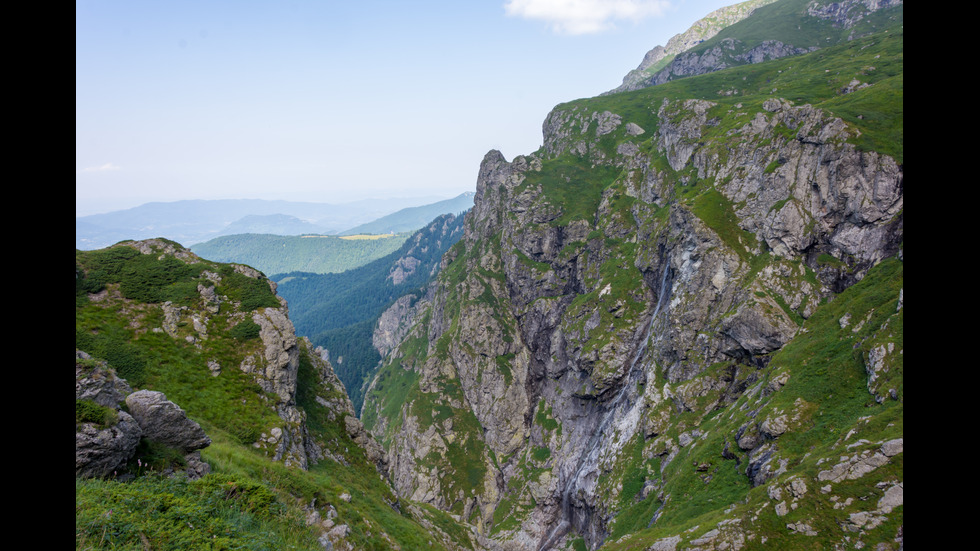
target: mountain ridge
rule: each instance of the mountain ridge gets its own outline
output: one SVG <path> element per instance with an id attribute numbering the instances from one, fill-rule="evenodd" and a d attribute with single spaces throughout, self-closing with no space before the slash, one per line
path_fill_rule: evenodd
<path id="1" fill-rule="evenodd" d="M 76 217 L 76 248 L 86 250 L 106 247 L 126 239 L 147 239 L 163 237 L 191 246 L 217 236 L 224 235 L 230 226 L 243 224 L 243 219 L 252 215 L 264 217 L 261 221 L 267 223 L 272 215 L 287 215 L 313 226 L 317 231 L 300 233 L 336 234 L 360 224 L 370 222 L 403 209 L 426 205 L 435 198 L 398 198 L 362 200 L 341 204 L 319 203 L 276 200 L 242 199 L 216 200 L 190 200 L 167 202 L 151 202 L 129 209 L 107 213 Z M 290 221 L 290 226 L 295 225 L 296 221 Z"/>
<path id="2" fill-rule="evenodd" d="M 903 5 L 902 0 L 846 0 L 842 2 L 822 3 L 809 0 L 752 0 L 717 10 L 697 22 L 688 30 L 671 38 L 666 47 L 659 46 L 648 52 L 639 66 L 624 77 L 622 85 L 605 94 L 636 90 L 677 79 L 704 74 L 731 67 L 793 56 L 855 39 L 890 24 L 887 19 L 902 16 L 901 11 L 892 9 Z M 779 14 L 767 17 L 767 21 L 778 21 L 777 25 L 754 26 L 749 17 L 757 10 Z"/>

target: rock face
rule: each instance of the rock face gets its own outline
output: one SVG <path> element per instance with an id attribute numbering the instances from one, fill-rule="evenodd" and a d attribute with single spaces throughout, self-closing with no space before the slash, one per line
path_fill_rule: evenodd
<path id="1" fill-rule="evenodd" d="M 413 295 L 406 295 L 396 300 L 380 317 L 372 336 L 372 343 L 382 356 L 387 356 L 404 338 L 414 321 L 413 317 L 417 310 L 413 306 L 417 298 Z"/>
<path id="2" fill-rule="evenodd" d="M 76 427 L 76 477 L 87 478 L 102 478 L 110 476 L 118 470 L 124 467 L 133 456 L 142 434 L 140 427 L 130 415 L 121 411 L 118 415 L 118 422 L 109 427 L 101 428 L 95 423 L 84 423 Z"/>
<path id="3" fill-rule="evenodd" d="M 770 97 L 752 109 L 741 104 L 661 98 L 640 118 L 591 107 L 587 100 L 557 107 L 546 119 L 541 151 L 508 161 L 497 151 L 488 152 L 480 167 L 474 208 L 467 215 L 465 237 L 445 256 L 439 279 L 408 319 L 416 322 L 389 354 L 367 394 L 362 420 L 385 447 L 390 477 L 400 496 L 442 508 L 476 525 L 491 549 L 558 549 L 578 538 L 594 549 L 616 532 L 616 515 L 641 502 L 650 509 L 640 531 L 686 500 L 665 490 L 682 475 L 712 488 L 725 461 L 749 488 L 791 476 L 793 464 L 780 443 L 799 434 L 819 406 L 784 389 L 795 385 L 794 375 L 773 362 L 790 342 L 807 335 L 802 324 L 885 261 L 899 256 L 903 237 L 903 168 L 893 158 L 852 146 L 856 128 L 819 109 Z M 749 516 L 729 519 L 708 533 L 682 536 L 687 543 L 711 549 L 738 548 L 754 535 Z M 869 374 L 890 373 L 883 358 L 902 358 L 891 333 L 870 353 Z M 701 422 L 720 410 L 731 427 L 709 431 Z M 867 388 L 879 398 L 889 396 L 878 376 Z M 812 533 L 809 522 L 793 519 L 794 534 Z M 820 481 L 799 479 L 796 490 L 805 499 L 802 488 Z M 863 336 L 855 347 L 870 346 Z"/>
<path id="4" fill-rule="evenodd" d="M 115 408 L 128 394 L 132 393 L 132 389 L 126 381 L 116 375 L 115 371 L 108 368 L 104 362 L 86 365 L 79 362 L 77 360 L 85 360 L 92 362 L 91 356 L 84 352 L 76 351 L 76 357 L 76 400 L 88 400 L 101 406 Z"/>
<path id="5" fill-rule="evenodd" d="M 139 424 L 145 438 L 188 453 L 210 446 L 211 441 L 199 424 L 187 418 L 186 414 L 179 406 L 168 400 L 163 393 L 146 390 L 140 390 L 126 397 L 125 402 L 129 412 Z"/>

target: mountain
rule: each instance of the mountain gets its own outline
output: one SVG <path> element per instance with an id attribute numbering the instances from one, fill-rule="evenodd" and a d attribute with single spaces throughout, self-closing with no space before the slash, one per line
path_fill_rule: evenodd
<path id="1" fill-rule="evenodd" d="M 315 235 L 286 236 L 265 234 L 247 234 L 222 236 L 192 246 L 191 250 L 202 257 L 219 262 L 232 262 L 246 264 L 266 273 L 273 274 L 297 271 L 321 274 L 342 272 L 365 264 L 398 250 L 410 235 L 409 233 L 398 234 L 349 236 Z"/>
<path id="2" fill-rule="evenodd" d="M 273 214 L 269 215 L 248 215 L 228 225 L 219 232 L 220 236 L 228 235 L 253 234 L 296 235 L 324 233 L 322 227 L 289 215 L 281 214 Z"/>
<path id="3" fill-rule="evenodd" d="M 903 5 L 901 0 L 845 0 L 841 2 L 827 2 L 808 0 L 751 0 L 717 10 L 697 22 L 687 31 L 671 38 L 666 47 L 658 46 L 647 53 L 639 66 L 625 77 L 622 84 L 611 92 L 629 91 L 657 85 L 674 79 L 703 74 L 727 68 L 797 55 L 842 43 L 877 32 L 888 26 L 901 26 L 902 10 L 888 9 Z"/>
<path id="4" fill-rule="evenodd" d="M 462 239 L 447 252 L 433 287 L 401 317 L 414 322 L 391 348 L 365 394 L 361 420 L 385 449 L 388 475 L 398 496 L 440 508 L 475 527 L 487 549 L 901 549 L 903 545 L 903 354 L 904 285 L 903 6 L 889 2 L 781 0 L 761 7 L 692 49 L 703 62 L 708 47 L 740 56 L 764 43 L 796 52 L 786 56 L 752 55 L 701 74 L 672 71 L 664 83 L 559 105 L 546 117 L 542 149 L 508 161 L 496 150 L 485 155 Z"/>
<path id="5" fill-rule="evenodd" d="M 416 232 L 396 251 L 365 265 L 341 273 L 315 274 L 300 272 L 273 275 L 272 279 L 278 283 L 278 293 L 290 303 L 290 316 L 299 334 L 309 337 L 314 344 L 329 351 L 339 377 L 347 389 L 356 411 L 361 409 L 365 377 L 372 373 L 381 358 L 374 345 L 376 331 L 381 331 L 381 340 L 391 340 L 398 332 L 396 312 L 417 300 L 438 269 L 441 257 L 462 235 L 463 217 L 445 213 L 431 221 L 427 226 Z M 390 314 L 383 319 L 395 321 L 393 328 L 391 323 L 378 323 L 383 314 L 390 310 Z"/>
<path id="6" fill-rule="evenodd" d="M 163 237 L 188 245 L 193 245 L 221 235 L 232 233 L 271 233 L 279 235 L 297 235 L 303 233 L 333 234 L 406 208 L 428 204 L 433 198 L 390 198 L 364 200 L 341 204 L 283 201 L 249 200 L 195 200 L 147 203 L 134 208 L 102 214 L 76 217 L 76 248 L 86 250 L 102 248 L 126 239 L 144 239 Z M 256 231 L 256 223 L 274 228 L 264 232 Z M 297 220 L 305 223 L 301 231 L 297 231 Z M 253 228 L 247 231 L 235 231 L 234 226 L 241 228 Z"/>
<path id="7" fill-rule="evenodd" d="M 778 0 L 755 10 L 673 57 L 665 81 L 558 105 L 545 117 L 541 149 L 509 160 L 493 150 L 481 162 L 473 204 L 461 223 L 462 237 L 444 253 L 432 283 L 397 300 L 379 316 L 373 342 L 383 360 L 365 388 L 360 420 L 326 353 L 296 334 L 275 284 L 251 267 L 207 261 L 169 240 L 130 241 L 97 251 L 76 251 L 76 548 L 166 548 L 575 550 L 904 549 L 904 208 L 903 5 L 886 0 Z M 395 264 L 383 262 L 362 277 L 387 277 Z M 308 276 L 277 277 L 282 290 Z M 676 59 L 706 69 L 686 73 Z M 363 294 L 349 278 L 349 298 Z"/>
<path id="8" fill-rule="evenodd" d="M 635 90 L 652 84 L 651 80 L 653 76 L 664 71 L 677 54 L 685 53 L 718 34 L 723 29 L 751 15 L 756 8 L 771 3 L 776 0 L 751 0 L 746 2 L 720 8 L 694 23 L 688 30 L 672 37 L 665 46 L 659 45 L 646 53 L 639 66 L 625 76 L 621 85 L 609 93 Z M 663 74 L 671 74 L 668 70 Z"/>
<path id="9" fill-rule="evenodd" d="M 441 214 L 460 214 L 472 207 L 474 192 L 466 192 L 454 198 L 422 206 L 406 208 L 368 223 L 352 228 L 340 233 L 344 235 L 396 233 L 414 231 L 426 225 Z"/>
<path id="10" fill-rule="evenodd" d="M 207 262 L 174 242 L 158 239 L 128 242 L 97 251 L 76 251 L 76 548 L 231 549 L 472 549 L 470 530 L 439 510 L 396 497 L 384 476 L 381 448 L 367 435 L 329 361 L 307 339 L 297 338 L 283 301 L 275 295 L 275 285 L 259 272 L 242 265 Z"/>

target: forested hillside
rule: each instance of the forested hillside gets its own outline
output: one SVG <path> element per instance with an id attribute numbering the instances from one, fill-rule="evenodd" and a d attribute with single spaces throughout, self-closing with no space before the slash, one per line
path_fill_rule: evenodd
<path id="1" fill-rule="evenodd" d="M 356 410 L 360 409 L 363 396 L 362 386 L 366 376 L 370 375 L 381 358 L 372 343 L 372 337 L 379 316 L 398 298 L 410 294 L 416 299 L 425 293 L 424 289 L 436 272 L 443 253 L 462 236 L 463 216 L 442 215 L 408 238 L 400 249 L 363 266 L 335 274 L 314 274 L 299 272 L 273 275 L 272 279 L 278 283 L 278 293 L 290 304 L 290 314 L 299 334 L 309 337 L 314 344 L 328 350 L 338 375 L 345 385 Z"/>

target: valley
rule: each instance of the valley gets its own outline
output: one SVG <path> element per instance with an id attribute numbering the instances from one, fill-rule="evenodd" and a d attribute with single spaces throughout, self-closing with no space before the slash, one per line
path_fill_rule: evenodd
<path id="1" fill-rule="evenodd" d="M 904 207 L 903 4 L 899 1 L 749 1 L 714 13 L 657 50 L 607 94 L 560 103 L 544 116 L 541 148 L 508 159 L 497 149 L 485 153 L 465 211 L 443 211 L 418 223 L 412 210 L 401 211 L 412 227 L 358 225 L 345 237 L 238 236 L 233 256 L 167 239 L 136 238 L 93 250 L 76 250 L 76 548 L 457 549 L 508 551 L 853 549 L 904 549 Z M 165 443 L 129 402 L 147 390 L 161 393 L 209 438 L 208 445 Z M 357 253 L 308 248 L 328 241 L 357 247 Z M 152 508 L 161 522 L 140 518 L 140 507 Z M 340 255 L 350 262 L 333 270 L 325 266 Z"/>

